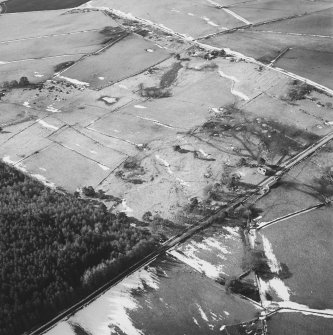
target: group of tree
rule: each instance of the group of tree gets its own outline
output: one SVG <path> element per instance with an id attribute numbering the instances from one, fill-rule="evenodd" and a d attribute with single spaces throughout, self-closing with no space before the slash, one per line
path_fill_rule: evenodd
<path id="1" fill-rule="evenodd" d="M 22 76 L 18 82 L 17 80 L 7 81 L 3 82 L 2 86 L 4 89 L 21 88 L 26 87 L 30 85 L 30 83 L 27 77 L 23 76 L 23 78 Z"/>
<path id="2" fill-rule="evenodd" d="M 47 187 L 0 161 L 0 313 L 0 335 L 19 334 L 36 326 L 51 318 L 61 310 L 71 305 L 122 271 L 156 247 L 156 243 L 149 231 L 137 229 L 125 214 L 115 215 L 108 211 L 105 205 L 78 198 L 73 195 L 60 193 Z"/>

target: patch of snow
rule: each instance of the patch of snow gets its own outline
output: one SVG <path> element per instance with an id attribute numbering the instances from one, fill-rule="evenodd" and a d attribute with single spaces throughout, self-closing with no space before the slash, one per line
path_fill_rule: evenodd
<path id="1" fill-rule="evenodd" d="M 134 105 L 134 108 L 141 109 L 146 109 L 147 107 L 140 105 Z"/>
<path id="2" fill-rule="evenodd" d="M 195 249 L 208 250 L 210 250 L 209 246 L 207 244 L 203 243 L 199 243 L 193 240 L 192 239 L 191 244 Z"/>
<path id="3" fill-rule="evenodd" d="M 144 335 L 143 331 L 136 328 L 129 314 L 130 311 L 135 310 L 139 308 L 139 304 L 135 297 L 130 293 L 134 290 L 146 291 L 147 286 L 156 291 L 159 287 L 159 278 L 149 267 L 147 270 L 140 270 L 127 277 L 118 284 L 110 289 L 97 299 L 69 318 L 68 322 L 80 325 L 88 333 L 92 335 L 108 335 L 117 333 L 116 329 L 120 329 L 121 333 L 128 335 Z"/>
<path id="4" fill-rule="evenodd" d="M 204 150 L 200 149 L 199 148 L 199 152 L 206 158 L 210 158 L 209 159 L 213 156 L 211 154 L 207 154 Z"/>
<path id="5" fill-rule="evenodd" d="M 260 280 L 260 285 L 262 292 L 269 293 L 270 291 L 274 291 L 280 299 L 288 301 L 290 300 L 290 290 L 280 278 L 276 277 L 266 281 Z M 278 273 L 281 269 L 280 263 L 278 261 L 273 251 L 272 245 L 267 238 L 263 235 L 261 235 L 262 238 L 264 251 L 268 261 L 268 265 L 272 273 Z"/>
<path id="6" fill-rule="evenodd" d="M 278 312 L 299 312 L 305 315 L 312 315 L 321 316 L 325 318 L 333 318 L 333 309 L 312 309 L 305 305 L 296 303 L 296 302 L 287 301 L 284 301 L 280 302 L 274 302 L 274 304 L 277 304 L 282 310 Z"/>
<path id="7" fill-rule="evenodd" d="M 18 162 L 20 161 L 15 161 L 11 160 L 10 156 L 8 154 L 7 156 L 3 156 L 2 160 L 6 163 L 10 165 L 15 166 L 15 168 L 16 168 L 21 171 L 27 173 L 27 169 L 26 168 L 23 164 L 23 163 Z"/>
<path id="8" fill-rule="evenodd" d="M 98 77 L 99 80 L 105 80 L 105 78 L 103 77 Z"/>
<path id="9" fill-rule="evenodd" d="M 199 324 L 197 320 L 195 320 L 197 319 L 193 317 L 193 320 L 196 325 L 199 326 Z"/>
<path id="10" fill-rule="evenodd" d="M 97 152 L 93 150 L 90 150 L 90 153 L 95 154 L 97 154 Z"/>
<path id="11" fill-rule="evenodd" d="M 249 21 L 239 15 L 232 11 L 226 8 L 223 8 L 223 10 L 237 19 L 243 22 L 248 25 L 248 24 L 252 24 Z"/>
<path id="12" fill-rule="evenodd" d="M 217 320 L 217 315 L 211 311 L 210 313 L 213 319 L 213 320 Z"/>
<path id="13" fill-rule="evenodd" d="M 285 301 L 289 301 L 290 299 L 290 289 L 286 286 L 282 280 L 278 278 L 274 278 L 267 281 L 265 281 L 260 278 L 259 279 L 261 295 L 261 296 L 265 296 L 265 293 L 275 292 L 279 298 Z M 270 303 L 271 302 L 265 300 L 264 302 L 263 300 L 263 304 L 266 305 Z"/>
<path id="14" fill-rule="evenodd" d="M 38 118 L 37 123 L 38 123 L 44 127 L 50 129 L 54 130 L 58 130 L 59 128 L 48 123 L 43 120 L 39 119 Z"/>
<path id="15" fill-rule="evenodd" d="M 270 280 L 269 281 L 269 285 L 281 299 L 285 301 L 289 301 L 290 299 L 290 290 L 284 283 L 281 279 L 276 277 Z"/>
<path id="16" fill-rule="evenodd" d="M 183 34 L 177 33 L 171 29 L 162 24 L 160 24 L 156 25 L 162 28 L 166 31 L 172 34 L 173 35 L 179 35 L 183 37 L 185 39 L 189 41 L 193 41 L 194 39 L 194 38 L 186 34 Z"/>
<path id="17" fill-rule="evenodd" d="M 149 272 L 144 270 L 134 274 L 123 281 L 118 285 L 110 290 L 110 298 L 108 299 L 109 307 L 111 304 L 111 308 L 107 308 L 110 312 L 106 321 L 107 323 L 119 328 L 122 332 L 128 335 L 141 335 L 144 333 L 137 329 L 134 325 L 128 313 L 129 310 L 134 310 L 138 308 L 137 301 L 131 296 L 130 291 L 133 289 L 144 289 L 143 282 L 150 287 L 154 289 L 158 289 L 158 283 L 156 278 Z M 98 328 L 94 330 L 98 332 Z M 109 327 L 104 327 L 107 329 Z"/>
<path id="18" fill-rule="evenodd" d="M 212 21 L 207 17 L 203 17 L 201 18 L 207 22 L 207 24 L 208 24 L 215 27 L 218 27 L 218 24 L 217 24 Z"/>
<path id="19" fill-rule="evenodd" d="M 222 331 L 227 327 L 224 325 L 222 326 L 221 326 L 219 330 Z"/>
<path id="20" fill-rule="evenodd" d="M 45 171 L 43 172 L 47 171 L 45 168 L 40 167 L 39 169 L 42 171 Z"/>
<path id="21" fill-rule="evenodd" d="M 169 255 L 170 254 L 179 260 L 193 268 L 199 272 L 204 274 L 213 279 L 217 279 L 219 277 L 220 273 L 223 273 L 221 265 L 217 266 L 215 266 L 208 262 L 199 258 L 192 253 L 191 255 L 190 251 L 191 249 L 190 248 L 186 251 L 186 255 L 175 250 L 168 251 Z M 196 250 L 193 247 L 192 250 Z"/>
<path id="22" fill-rule="evenodd" d="M 32 174 L 31 176 L 35 178 L 41 182 L 45 185 L 51 188 L 55 188 L 56 186 L 55 184 L 47 180 L 43 175 L 37 174 Z"/>
<path id="23" fill-rule="evenodd" d="M 206 237 L 201 242 L 197 242 L 193 240 L 189 243 L 184 245 L 179 251 L 174 251 L 170 252 L 173 256 L 187 264 L 195 269 L 201 273 L 205 273 L 209 277 L 213 279 L 219 278 L 220 274 L 224 273 L 224 269 L 223 262 L 219 264 L 213 264 L 201 258 L 202 251 L 206 251 L 203 253 L 207 255 L 207 251 L 212 253 L 218 257 L 222 260 L 226 260 L 226 255 L 231 253 L 223 244 L 213 237 Z"/>
<path id="24" fill-rule="evenodd" d="M 4 65 L 9 63 L 10 62 L 4 61 L 0 61 L 0 65 Z"/>
<path id="25" fill-rule="evenodd" d="M 229 75 L 226 74 L 222 71 L 220 70 L 218 71 L 221 77 L 226 78 L 235 82 L 239 82 L 239 81 L 236 77 Z"/>
<path id="26" fill-rule="evenodd" d="M 124 199 L 123 199 L 121 204 L 122 210 L 121 208 L 120 212 L 128 213 L 132 213 L 133 211 L 134 210 L 130 208 L 127 204 L 126 200 Z"/>
<path id="27" fill-rule="evenodd" d="M 7 155 L 8 156 L 4 156 L 2 159 L 4 162 L 10 165 L 15 165 L 17 162 L 18 161 L 14 161 L 9 158 L 11 157 Z"/>
<path id="28" fill-rule="evenodd" d="M 58 78 L 62 79 L 76 85 L 81 86 L 90 86 L 90 84 L 86 82 L 80 81 L 76 79 L 71 78 L 63 76 L 58 76 Z"/>
<path id="29" fill-rule="evenodd" d="M 248 99 L 250 98 L 243 93 L 235 89 L 234 88 L 235 83 L 238 83 L 239 81 L 236 77 L 225 74 L 223 71 L 219 70 L 219 74 L 223 77 L 233 81 L 233 83 L 231 89 L 231 93 L 236 96 L 237 96 L 242 99 L 246 101 L 250 100 Z"/>
<path id="30" fill-rule="evenodd" d="M 278 273 L 281 269 L 280 263 L 278 261 L 273 251 L 272 245 L 271 244 L 269 240 L 263 235 L 261 235 L 263 243 L 264 251 L 266 256 L 268 260 L 268 264 L 271 271 L 271 272 L 276 273 Z"/>
<path id="31" fill-rule="evenodd" d="M 155 51 L 152 49 L 145 49 L 147 52 L 152 53 Z"/>
<path id="32" fill-rule="evenodd" d="M 231 90 L 231 92 L 232 94 L 239 97 L 244 100 L 247 101 L 251 99 L 243 93 L 239 91 L 234 89 L 233 87 Z"/>
<path id="33" fill-rule="evenodd" d="M 217 3 L 212 0 L 208 0 L 206 1 L 213 5 L 219 7 L 221 7 L 221 5 Z"/>
<path id="34" fill-rule="evenodd" d="M 109 12 L 126 19 L 138 21 L 144 24 L 146 24 L 154 27 L 158 27 L 169 33 L 173 35 L 177 35 L 188 41 L 192 41 L 195 39 L 194 38 L 186 34 L 181 34 L 176 32 L 162 24 L 158 24 L 146 19 L 135 17 L 133 14 L 129 13 L 125 13 L 119 10 L 107 8 L 103 8 Z M 101 7 L 98 8 L 102 9 Z"/>
<path id="35" fill-rule="evenodd" d="M 176 179 L 182 186 L 186 186 L 186 187 L 190 186 L 190 184 L 186 182 L 182 179 L 177 177 Z"/>
<path id="36" fill-rule="evenodd" d="M 44 75 L 39 73 L 40 72 L 34 72 L 34 76 L 38 78 L 43 77 L 44 77 Z"/>
<path id="37" fill-rule="evenodd" d="M 145 117 L 137 116 L 135 117 L 145 120 L 154 122 L 154 123 L 159 125 L 165 127 L 165 128 L 174 129 L 173 127 L 166 124 L 160 122 L 160 121 L 153 119 Z"/>
<path id="38" fill-rule="evenodd" d="M 25 101 L 23 104 L 24 107 L 31 108 L 31 107 L 28 101 Z"/>
<path id="39" fill-rule="evenodd" d="M 224 247 L 215 239 L 212 237 L 210 237 L 204 240 L 203 239 L 203 243 L 207 244 L 209 247 L 214 248 L 220 251 L 224 254 L 230 254 L 231 252 L 229 251 Z"/>
<path id="40" fill-rule="evenodd" d="M 227 226 L 223 227 L 230 235 L 231 236 L 238 239 L 240 237 L 239 232 L 239 228 L 237 227 L 232 227 Z M 226 237 L 228 237 L 227 235 Z"/>
<path id="41" fill-rule="evenodd" d="M 165 160 L 158 155 L 155 155 L 156 159 L 159 161 L 166 167 L 169 174 L 173 174 L 173 172 L 170 167 L 170 164 Z"/>
<path id="42" fill-rule="evenodd" d="M 196 16 L 192 13 L 186 13 L 190 16 Z"/>
<path id="43" fill-rule="evenodd" d="M 49 330 L 44 334 L 51 335 L 60 335 L 58 334 L 65 335 L 75 335 L 75 333 L 72 327 L 68 322 L 63 321 L 59 323 L 54 327 Z"/>
<path id="44" fill-rule="evenodd" d="M 231 314 L 227 311 L 223 311 L 224 314 L 228 316 Z"/>
<path id="45" fill-rule="evenodd" d="M 198 308 L 200 314 L 203 320 L 207 322 L 209 321 L 206 314 L 205 313 L 202 308 L 199 304 L 196 304 L 196 305 Z"/>
<path id="46" fill-rule="evenodd" d="M 98 163 L 97 163 L 99 167 L 100 167 L 105 171 L 111 170 L 110 169 L 110 168 L 102 164 Z"/>
<path id="47" fill-rule="evenodd" d="M 129 89 L 126 85 L 122 84 L 118 84 L 118 87 L 128 90 Z"/>
<path id="48" fill-rule="evenodd" d="M 108 103 L 113 104 L 111 103 L 116 103 L 117 101 L 117 99 L 113 97 L 103 97 L 102 100 Z"/>
<path id="49" fill-rule="evenodd" d="M 137 18 L 131 13 L 126 13 L 116 9 L 112 9 L 112 12 L 118 16 L 126 18 L 130 20 L 137 20 Z"/>
<path id="50" fill-rule="evenodd" d="M 248 236 L 250 245 L 252 248 L 252 250 L 255 246 L 256 238 L 257 236 L 255 235 L 257 235 L 255 230 L 250 230 Z"/>
<path id="51" fill-rule="evenodd" d="M 61 110 L 55 108 L 51 105 L 49 105 L 48 107 L 47 105 L 46 111 L 48 111 L 54 113 L 61 113 Z"/>
<path id="52" fill-rule="evenodd" d="M 215 107 L 211 108 L 212 111 L 217 114 L 219 114 L 224 110 L 222 108 L 218 108 Z"/>

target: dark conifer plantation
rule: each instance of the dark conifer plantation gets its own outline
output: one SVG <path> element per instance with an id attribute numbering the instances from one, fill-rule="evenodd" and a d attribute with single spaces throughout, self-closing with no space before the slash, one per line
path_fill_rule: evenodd
<path id="1" fill-rule="evenodd" d="M 155 243 L 150 233 L 131 226 L 129 218 L 122 214 L 117 216 L 108 212 L 104 205 L 86 201 L 70 195 L 61 194 L 44 186 L 37 181 L 10 167 L 0 161 L 0 335 L 19 334 L 47 320 L 66 307 L 72 304 L 113 277 L 154 248 Z"/>

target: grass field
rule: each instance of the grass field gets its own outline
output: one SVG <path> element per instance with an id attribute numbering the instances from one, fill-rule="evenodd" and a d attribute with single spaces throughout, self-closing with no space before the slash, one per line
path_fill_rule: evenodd
<path id="1" fill-rule="evenodd" d="M 279 60 L 275 65 L 291 72 L 307 78 L 328 87 L 332 88 L 333 86 L 331 70 L 332 66 L 332 53 L 333 47 L 331 39 L 330 16 L 331 9 L 316 14 L 312 14 L 303 17 L 271 23 L 237 31 L 227 34 L 221 34 L 206 40 L 205 43 L 219 47 L 227 46 L 232 49 L 254 58 L 264 63 L 268 64 L 276 58 L 285 48 L 290 48 Z M 279 17 L 283 16 L 282 13 L 277 12 Z M 249 10 L 247 5 L 243 11 Z M 256 8 L 254 12 L 257 16 L 258 12 Z M 237 13 L 237 6 L 235 10 Z"/>
<path id="2" fill-rule="evenodd" d="M 228 4 L 232 3 L 236 3 L 231 9 L 239 15 L 240 15 L 248 20 L 253 23 L 262 22 L 283 17 L 289 17 L 289 16 L 315 12 L 319 10 L 324 10 L 331 7 L 330 1 L 318 1 L 296 0 L 289 1 L 287 0 L 281 0 L 277 1 L 271 0 L 265 0 L 261 1 L 251 1 L 244 3 L 237 3 L 239 1 L 229 1 Z"/>
<path id="3" fill-rule="evenodd" d="M 42 0 L 32 0 L 28 2 L 24 0 L 6 0 L 6 13 L 24 12 L 33 11 L 52 10 L 75 7 L 81 5 L 88 0 L 57 0 L 49 2 L 46 2 Z"/>
<path id="4" fill-rule="evenodd" d="M 95 187 L 110 173 L 110 169 L 90 159 L 84 157 L 78 153 L 63 147 L 58 144 L 53 144 L 53 145 L 42 151 L 24 160 L 24 166 L 31 175 L 42 175 L 44 179 L 73 193 L 77 188 L 89 185 Z M 62 162 L 62 165 L 57 163 Z"/>
<path id="5" fill-rule="evenodd" d="M 1 42 L 9 41 L 17 39 L 34 38 L 39 38 L 42 36 L 48 36 L 72 33 L 78 33 L 82 31 L 101 30 L 105 27 L 108 26 L 116 27 L 118 25 L 109 17 L 100 12 L 93 11 L 81 13 L 68 13 L 64 10 L 59 10 L 55 11 L 49 11 L 41 13 L 20 13 L 13 15 L 1 15 L 0 29 L 3 33 L 0 37 Z M 25 24 L 24 29 L 22 29 L 22 21 L 30 24 Z M 47 37 L 45 42 L 47 45 Z M 21 1 L 27 3 L 29 2 Z"/>
<path id="6" fill-rule="evenodd" d="M 84 82 L 89 82 L 91 89 L 98 89 L 119 81 L 144 71 L 147 67 L 152 66 L 168 58 L 169 54 L 164 50 L 138 36 L 132 35 L 126 37 L 98 55 L 87 58 L 82 61 L 63 73 L 63 75 Z"/>
<path id="7" fill-rule="evenodd" d="M 313 211 L 282 222 L 277 223 L 260 231 L 270 242 L 275 255 L 280 262 L 287 265 L 291 273 L 291 277 L 283 280 L 285 284 L 290 290 L 290 300 L 316 309 L 332 309 L 333 305 L 333 295 L 327 292 L 332 292 L 333 286 L 331 279 L 333 273 L 330 265 L 331 261 L 331 255 L 333 248 L 332 238 L 331 219 L 333 216 L 332 208 L 326 208 Z"/>
<path id="8" fill-rule="evenodd" d="M 66 130 L 60 131 L 49 137 L 50 140 L 55 142 L 63 146 L 80 154 L 81 155 L 97 162 L 112 170 L 116 168 L 119 164 L 125 160 L 127 156 L 123 154 L 119 151 L 106 147 L 86 136 L 82 133 L 71 128 L 67 128 Z"/>
<path id="9" fill-rule="evenodd" d="M 170 0 L 167 2 L 160 0 L 145 0 L 140 2 L 140 4 L 135 4 L 130 0 L 119 2 L 115 0 L 98 0 L 92 2 L 92 6 L 105 6 L 119 10 L 125 13 L 130 13 L 135 16 L 157 23 L 179 33 L 195 38 L 226 29 L 237 27 L 245 23 L 230 15 L 222 10 L 216 9 L 216 7 L 206 0 L 197 0 L 193 3 L 186 0 Z"/>
<path id="10" fill-rule="evenodd" d="M 287 335 L 291 333 L 300 335 L 317 334 L 330 334 L 333 330 L 333 326 L 332 319 L 319 317 L 308 315 L 304 315 L 300 313 L 290 313 L 286 312 L 284 313 L 280 313 L 269 319 L 267 323 L 269 329 L 273 334 L 280 335 Z"/>

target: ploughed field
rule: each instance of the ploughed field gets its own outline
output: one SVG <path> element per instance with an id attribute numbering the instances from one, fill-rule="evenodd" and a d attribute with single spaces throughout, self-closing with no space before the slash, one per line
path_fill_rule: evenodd
<path id="1" fill-rule="evenodd" d="M 0 155 L 2 167 L 38 189 L 41 195 L 34 194 L 26 186 L 26 207 L 15 212 L 20 223 L 28 212 L 43 231 L 53 230 L 47 236 L 57 242 L 57 251 L 65 258 L 61 266 L 53 267 L 60 274 L 53 282 L 47 263 L 48 250 L 42 233 L 39 239 L 25 238 L 32 226 L 9 227 L 7 215 L 14 211 L 5 198 L 3 203 L 7 211 L 1 227 L 11 237 L 1 243 L 9 265 L 2 271 L 5 292 L 13 275 L 19 284 L 17 290 L 10 290 L 3 311 L 12 321 L 7 324 L 13 335 L 37 325 L 84 296 L 154 248 L 151 236 L 162 242 L 207 219 L 241 197 L 258 191 L 258 185 L 296 155 L 333 130 L 333 100 L 329 89 L 312 86 L 275 68 L 280 67 L 331 88 L 331 68 L 330 3 L 326 1 L 172 1 L 131 1 L 95 0 L 79 8 L 1 15 L 0 30 L 5 32 L 0 38 Z M 331 145 L 296 166 L 267 194 L 254 203 L 244 203 L 228 213 L 228 218 L 217 220 L 211 226 L 176 246 L 147 266 L 127 277 L 100 297 L 49 330 L 48 334 L 168 334 L 244 334 L 264 334 L 266 319 L 269 332 L 280 334 L 296 331 L 306 334 L 322 331 L 329 333 L 332 327 L 332 315 L 329 258 L 331 253 L 330 234 L 331 207 L 327 206 L 257 229 L 248 229 L 248 224 L 256 222 L 257 228 L 267 222 L 329 200 L 332 195 Z M 13 265 L 18 254 L 22 269 L 29 265 L 22 256 L 26 252 L 16 243 L 17 233 L 21 244 L 39 254 L 45 269 L 36 279 L 36 287 L 46 286 L 40 293 L 24 289 L 24 272 Z M 20 7 L 22 11 L 57 8 L 36 7 L 42 3 L 30 1 Z M 20 189 L 9 183 L 2 187 L 16 198 Z M 18 324 L 14 323 L 20 307 L 30 312 Z M 92 239 L 94 247 L 85 255 L 73 252 L 88 245 Z M 80 219 L 85 210 L 98 213 L 90 221 Z M 67 210 L 53 216 L 58 199 Z M 38 199 L 45 196 L 51 203 L 41 207 Z M 82 4 L 62 2 L 63 8 Z M 231 50 L 256 58 L 257 63 Z M 71 206 L 82 210 L 79 214 L 70 210 Z M 81 263 L 78 267 L 67 268 L 74 262 Z M 24 30 L 20 25 L 23 19 L 27 23 Z M 47 3 L 57 7 L 58 1 Z"/>

